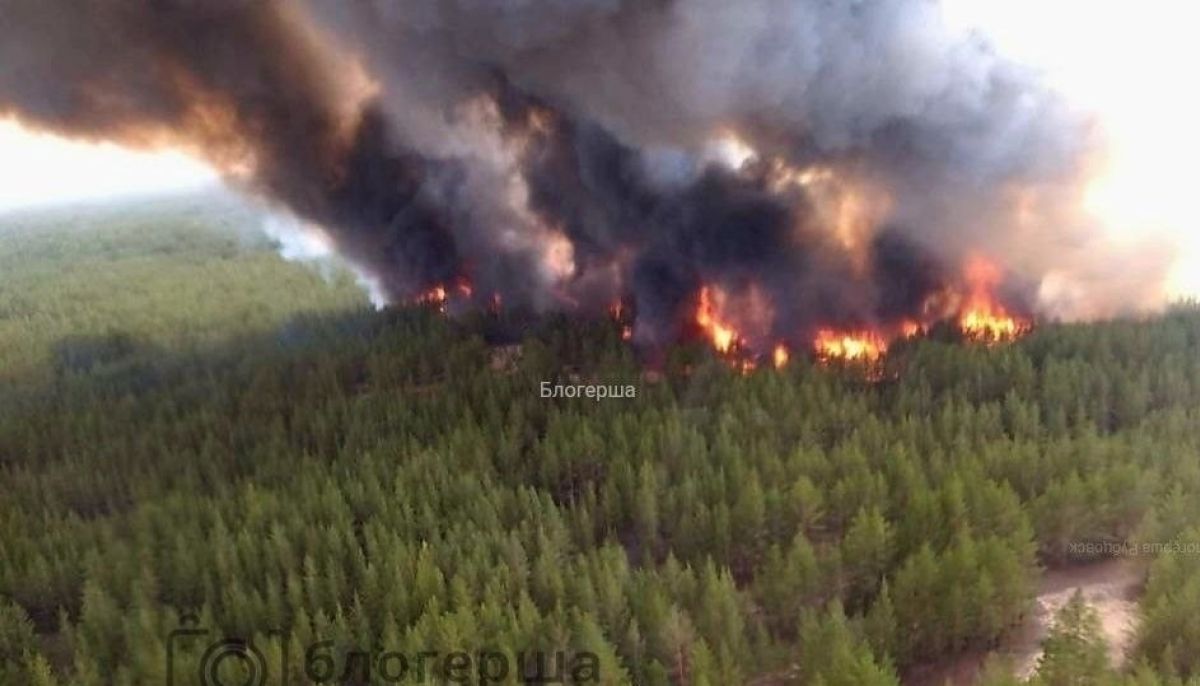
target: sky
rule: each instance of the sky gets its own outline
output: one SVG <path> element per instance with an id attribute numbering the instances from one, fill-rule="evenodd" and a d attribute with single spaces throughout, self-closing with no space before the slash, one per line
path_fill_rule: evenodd
<path id="1" fill-rule="evenodd" d="M 219 176 L 208 165 L 175 151 L 136 151 L 105 143 L 89 143 L 28 131 L 13 120 L 0 118 L 0 212 L 15 209 L 63 204 L 80 201 L 115 198 L 132 195 L 148 195 L 197 189 L 218 182 Z"/>
<path id="2" fill-rule="evenodd" d="M 1097 113 L 1112 142 L 1108 165 L 1092 183 L 1087 206 L 1116 240 L 1169 243 L 1179 258 L 1170 283 L 1173 295 L 1200 295 L 1200 212 L 1194 199 L 1195 164 L 1200 158 L 1200 101 L 1193 71 L 1200 62 L 1200 44 L 1190 35 L 1200 20 L 1200 3 L 1181 0 L 941 0 L 949 20 L 964 31 L 982 32 L 1005 54 L 1040 70 L 1049 83 L 1082 108 Z M 218 182 L 219 176 L 202 162 L 175 151 L 131 151 L 109 144 L 76 142 L 25 130 L 14 121 L 0 118 L 0 210 L 135 195 L 182 191 Z"/>
<path id="3" fill-rule="evenodd" d="M 1200 43 L 1195 40 L 1195 28 L 1200 21 L 1200 3 L 1189 0 L 941 0 L 951 22 L 984 33 L 1002 53 L 1041 71 L 1049 84 L 1081 108 L 1096 114 L 1110 142 L 1107 167 L 1091 182 L 1086 206 L 1116 240 L 1166 242 L 1178 257 L 1169 284 L 1172 296 L 1200 296 L 1200 206 L 1196 198 L 1196 165 L 1200 155 L 1200 91 L 1195 86 L 1200 58 Z"/>

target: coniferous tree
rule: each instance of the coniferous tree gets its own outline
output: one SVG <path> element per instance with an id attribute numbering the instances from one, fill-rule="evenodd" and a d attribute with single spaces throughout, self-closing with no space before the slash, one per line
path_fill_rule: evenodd
<path id="1" fill-rule="evenodd" d="M 1083 686 L 1102 683 L 1109 675 L 1109 663 L 1105 644 L 1102 637 L 1099 618 L 1094 609 L 1090 607 L 1078 589 L 1059 611 L 1043 645 L 1043 654 L 1038 664 L 1036 681 L 1039 686 Z"/>

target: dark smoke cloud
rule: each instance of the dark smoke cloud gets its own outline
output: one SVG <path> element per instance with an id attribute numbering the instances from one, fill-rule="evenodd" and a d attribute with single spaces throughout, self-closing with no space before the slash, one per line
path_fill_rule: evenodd
<path id="1" fill-rule="evenodd" d="M 258 162 L 258 183 L 307 211 L 322 211 L 322 188 L 335 157 L 340 114 L 328 104 L 340 95 L 318 46 L 305 39 L 278 3 L 139 2 L 134 0 L 92 3 L 44 2 L 37 0 L 5 0 L 0 5 L 0 111 L 11 112 L 30 123 L 73 135 L 147 143 L 163 140 L 191 143 L 220 160 L 232 160 L 251 147 Z"/>
<path id="2" fill-rule="evenodd" d="M 766 323 L 746 322 L 752 345 L 805 338 L 819 325 L 868 326 L 909 318 L 955 280 L 966 256 L 980 252 L 1001 261 L 1022 285 L 1011 297 L 1031 305 L 1043 277 L 1098 276 L 1093 227 L 1077 215 L 1080 168 L 1093 141 L 1089 127 L 1025 71 L 995 55 L 983 41 L 948 30 L 932 0 L 573 0 L 221 0 L 117 0 L 82 4 L 60 0 L 0 0 L 0 112 L 63 134 L 145 145 L 182 145 L 209 157 L 236 182 L 322 230 L 389 301 L 470 281 L 475 300 L 547 309 L 600 309 L 622 297 L 638 312 L 637 339 L 660 344 L 683 332 L 701 286 L 714 283 L 738 303 L 767 303 Z M 886 209 L 857 248 L 839 240 L 819 192 L 802 184 L 779 184 L 779 165 L 826 169 L 886 200 Z M 739 165 L 713 143 L 733 130 L 759 155 Z M 1158 281 L 1147 277 L 1122 297 L 1132 303 Z"/>

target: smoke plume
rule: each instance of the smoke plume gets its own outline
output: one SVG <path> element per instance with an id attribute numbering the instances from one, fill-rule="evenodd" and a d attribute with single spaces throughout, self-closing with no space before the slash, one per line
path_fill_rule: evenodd
<path id="1" fill-rule="evenodd" d="M 825 328 L 882 330 L 957 314 L 975 287 L 970 266 L 983 259 L 999 273 L 989 284 L 1003 309 L 1028 315 L 1089 316 L 1146 304 L 1161 287 L 1161 263 L 1124 258 L 1119 288 L 1109 276 L 1116 265 L 1081 206 L 1087 169 L 1099 143 L 1088 120 L 1041 85 L 1036 74 L 997 55 L 983 39 L 949 29 L 932 0 L 494 0 L 222 0 L 120 0 L 80 4 L 64 0 L 0 0 L 0 114 L 69 136 L 186 148 L 211 160 L 234 183 L 319 228 L 386 301 L 399 302 L 436 293 L 464 304 L 522 306 L 538 310 L 601 311 L 620 301 L 637 314 L 633 335 L 643 344 L 661 344 L 687 334 L 704 295 L 750 349 L 764 351 L 780 340 L 799 344 Z"/>

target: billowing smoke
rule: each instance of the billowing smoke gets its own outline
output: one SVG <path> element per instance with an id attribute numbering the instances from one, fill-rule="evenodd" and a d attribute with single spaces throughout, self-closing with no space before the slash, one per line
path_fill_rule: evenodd
<path id="1" fill-rule="evenodd" d="M 1145 304 L 1161 285 L 1161 264 L 1124 262 L 1118 288 L 1093 223 L 1082 210 L 1085 173 L 1098 143 L 1087 120 L 1038 83 L 1037 75 L 1001 58 L 980 38 L 949 30 L 933 0 L 356 0 L 117 0 L 84 4 L 58 0 L 0 0 L 0 114 L 67 135 L 188 148 L 213 160 L 236 183 L 322 231 L 383 298 L 397 303 L 435 292 L 459 302 L 599 312 L 619 301 L 636 313 L 635 339 L 653 345 L 687 334 L 698 307 L 714 306 L 750 349 L 810 339 L 819 329 L 884 329 L 958 314 L 979 284 L 979 260 L 988 264 L 986 284 L 1006 311 L 1085 316 Z"/>

